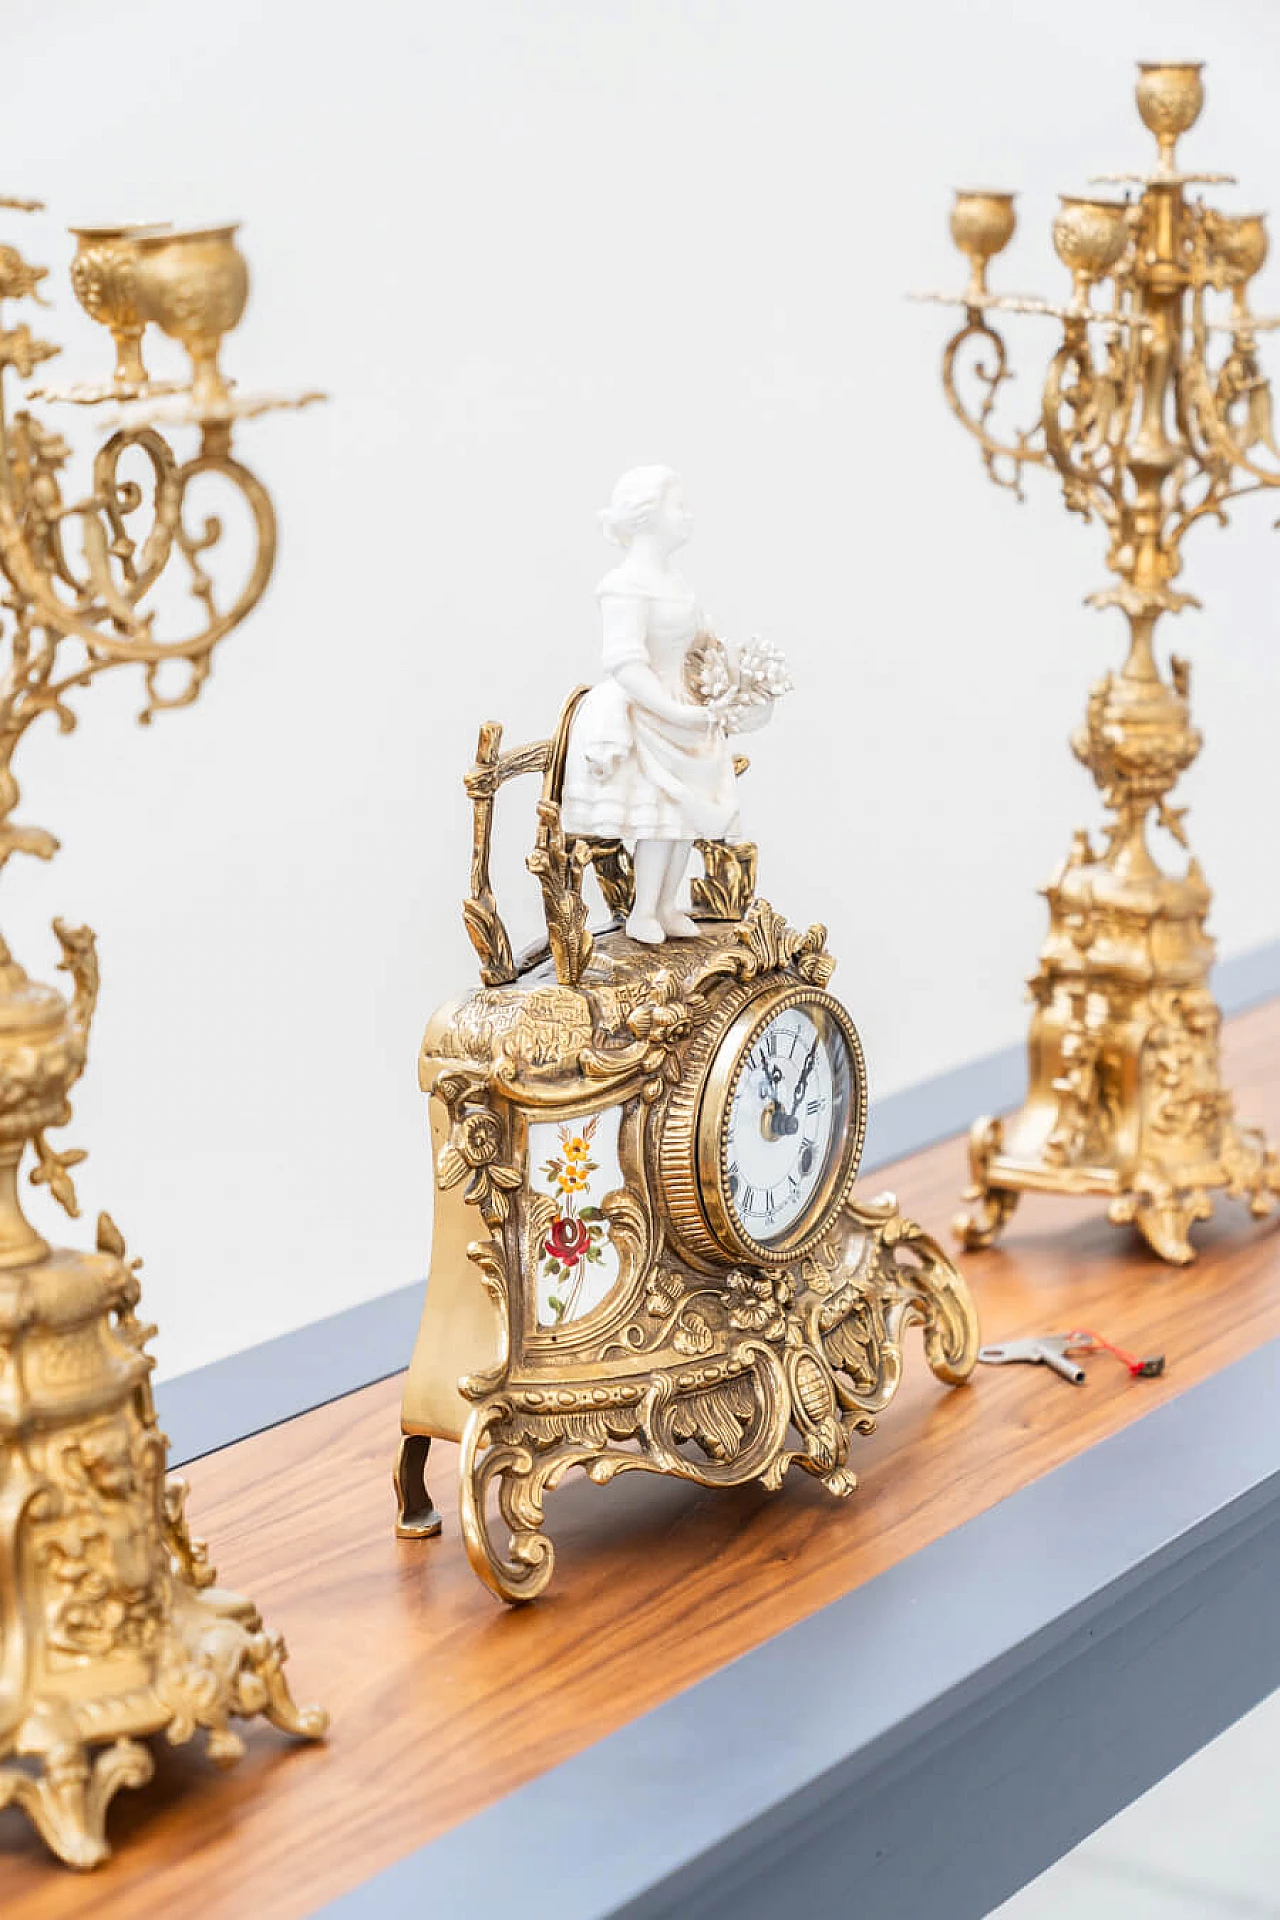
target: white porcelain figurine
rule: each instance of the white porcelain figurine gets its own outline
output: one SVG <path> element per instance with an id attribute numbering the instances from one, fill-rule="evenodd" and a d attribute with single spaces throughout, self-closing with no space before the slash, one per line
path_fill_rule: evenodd
<path id="1" fill-rule="evenodd" d="M 625 473 L 600 517 L 607 537 L 624 549 L 624 559 L 600 582 L 605 677 L 586 694 L 571 725 L 563 785 L 562 824 L 567 837 L 619 838 L 633 851 L 636 901 L 626 924 L 629 936 L 648 945 L 695 934 L 698 928 L 677 900 L 693 841 L 733 837 L 737 827 L 736 783 L 729 735 L 751 731 L 767 721 L 774 699 L 791 685 L 781 653 L 767 643 L 753 642 L 738 653 L 710 633 L 692 590 L 671 563 L 693 526 L 679 477 L 666 466 L 645 466 Z"/>

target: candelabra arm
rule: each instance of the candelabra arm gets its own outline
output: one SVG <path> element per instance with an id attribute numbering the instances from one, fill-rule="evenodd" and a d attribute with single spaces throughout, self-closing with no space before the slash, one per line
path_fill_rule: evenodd
<path id="1" fill-rule="evenodd" d="M 231 455 L 229 431 L 223 423 L 206 424 L 197 456 L 180 464 L 164 437 L 148 426 L 114 433 L 100 449 L 94 463 L 94 493 L 70 505 L 62 499 L 58 473 L 69 454 L 64 443 L 24 412 L 6 422 L 0 379 L 0 567 L 13 590 L 16 631 L 12 655 L 0 685 L 0 766 L 7 767 L 15 743 L 38 713 L 53 710 L 65 731 L 75 724 L 65 697 L 112 665 L 141 665 L 148 695 L 140 718 L 194 701 L 209 673 L 213 648 L 257 605 L 273 570 L 276 539 L 274 510 L 262 483 Z M 213 476 L 231 488 L 247 508 L 253 531 L 252 549 L 242 583 L 231 604 L 220 610 L 204 556 L 222 539 L 222 519 L 210 513 L 194 526 L 188 519 L 189 491 L 204 476 Z M 188 635 L 156 636 L 153 614 L 139 605 L 166 571 L 176 549 L 187 564 L 190 594 L 201 612 Z M 80 577 L 68 562 L 62 525 L 74 517 L 81 524 L 84 571 Z M 137 448 L 149 463 L 149 488 L 119 475 L 122 456 Z M 60 679 L 54 678 L 59 644 L 78 640 L 86 657 Z M 142 507 L 149 491 L 151 522 L 140 543 L 129 535 L 126 518 Z M 179 662 L 189 670 L 180 686 L 166 690 L 159 677 L 167 664 Z M 0 817 L 7 810 L 0 790 Z"/>
<path id="2" fill-rule="evenodd" d="M 988 324 L 980 308 L 967 307 L 965 324 L 949 339 L 943 355 L 942 376 L 947 400 L 957 419 L 979 443 L 985 470 L 994 483 L 1012 491 L 1019 500 L 1023 500 L 1022 471 L 1025 465 L 1045 463 L 1046 452 L 1033 444 L 1038 427 L 1026 433 L 1015 430 L 1013 442 L 999 440 L 988 427 L 1002 385 L 1013 377 L 1008 368 L 1007 353 L 1002 337 Z M 967 403 L 960 388 L 966 379 L 975 383 L 978 391 L 976 408 Z M 981 356 L 984 344 L 990 351 L 990 360 Z M 999 462 L 1011 463 L 1012 471 L 1004 471 Z"/>
<path id="3" fill-rule="evenodd" d="M 1180 403 L 1190 433 L 1199 443 L 1197 450 L 1203 466 L 1225 469 L 1222 499 L 1228 497 L 1227 478 L 1232 470 L 1249 476 L 1257 488 L 1280 488 L 1280 448 L 1276 441 L 1270 383 L 1259 367 L 1254 336 L 1245 329 L 1235 334 L 1233 349 L 1218 372 L 1216 386 L 1211 376 L 1207 354 L 1208 329 L 1204 313 L 1204 288 L 1197 288 L 1191 307 L 1191 349 L 1181 370 Z M 1261 448 L 1277 462 L 1275 466 L 1262 465 L 1253 455 L 1254 448 Z M 1232 419 L 1233 410 L 1243 406 L 1244 418 L 1237 428 Z"/>
<path id="4" fill-rule="evenodd" d="M 1043 388 L 1042 425 L 1048 459 L 1059 474 L 1066 506 L 1088 520 L 1095 512 L 1114 533 L 1120 521 L 1115 497 L 1116 471 L 1112 433 L 1117 417 L 1122 417 L 1121 369 L 1113 354 L 1112 364 L 1101 370 L 1094 367 L 1083 326 L 1068 324 L 1065 340 L 1051 361 Z"/>

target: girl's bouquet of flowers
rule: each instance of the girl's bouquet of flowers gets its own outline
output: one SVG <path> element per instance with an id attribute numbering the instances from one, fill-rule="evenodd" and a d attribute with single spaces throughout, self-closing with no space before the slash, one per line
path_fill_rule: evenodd
<path id="1" fill-rule="evenodd" d="M 699 634 L 688 651 L 685 671 L 687 688 L 692 698 L 713 712 L 727 736 L 754 731 L 768 719 L 773 703 L 794 686 L 784 654 L 774 643 L 754 637 L 741 650 L 732 650 L 714 634 Z"/>

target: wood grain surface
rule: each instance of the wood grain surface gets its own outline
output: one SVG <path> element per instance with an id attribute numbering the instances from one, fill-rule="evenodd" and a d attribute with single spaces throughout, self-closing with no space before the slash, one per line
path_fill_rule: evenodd
<path id="1" fill-rule="evenodd" d="M 294 1920 L 1187 1388 L 1280 1332 L 1280 1231 L 1231 1203 L 1195 1232 L 1202 1258 L 1183 1272 L 1161 1266 L 1135 1237 L 1108 1226 L 1102 1204 L 1028 1198 L 997 1249 L 965 1261 L 989 1340 L 1085 1325 L 1134 1350 L 1167 1355 L 1164 1378 L 1136 1382 L 1107 1357 L 1088 1360 L 1088 1385 L 1076 1389 L 1039 1367 L 980 1368 L 972 1386 L 951 1392 L 933 1381 L 913 1335 L 904 1385 L 875 1434 L 854 1450 L 860 1489 L 842 1504 L 801 1474 L 774 1496 L 752 1489 L 716 1493 L 635 1474 L 601 1490 L 577 1477 L 548 1502 L 559 1566 L 547 1598 L 522 1611 L 506 1611 L 471 1575 L 456 1528 L 455 1449 L 437 1446 L 429 1483 L 447 1522 L 442 1539 L 414 1544 L 394 1539 L 390 1471 L 397 1438 L 399 1380 L 386 1380 L 189 1467 L 192 1523 L 210 1542 L 222 1582 L 248 1591 L 289 1642 L 294 1690 L 329 1706 L 334 1726 L 326 1747 L 305 1749 L 253 1723 L 246 1760 L 220 1774 L 193 1748 L 159 1748 L 156 1781 L 115 1801 L 110 1829 L 117 1856 L 88 1880 L 54 1864 L 12 1811 L 0 1816 L 0 1910 L 8 1920 L 94 1915 L 94 1920 Z M 1228 1030 L 1229 1071 L 1241 1114 L 1280 1131 L 1280 1002 L 1237 1019 Z M 875 1177 L 935 1233 L 946 1232 L 964 1177 L 964 1144 L 952 1140 Z"/>

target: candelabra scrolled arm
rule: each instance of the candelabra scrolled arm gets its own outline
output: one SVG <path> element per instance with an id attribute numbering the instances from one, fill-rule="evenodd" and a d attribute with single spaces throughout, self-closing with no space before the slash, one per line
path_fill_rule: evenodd
<path id="1" fill-rule="evenodd" d="M 1119 367 L 1113 354 L 1104 370 L 1095 368 L 1083 327 L 1070 329 L 1050 363 L 1043 388 L 1042 425 L 1047 456 L 1059 475 L 1066 506 L 1088 519 L 1095 513 L 1114 531 L 1119 519 L 1116 497 L 1115 429 L 1124 418 Z"/>
<path id="2" fill-rule="evenodd" d="M 139 718 L 146 724 L 155 712 L 192 703 L 209 674 L 213 648 L 251 612 L 267 586 L 274 564 L 276 531 L 271 499 L 256 476 L 232 456 L 225 438 L 207 437 L 196 457 L 181 463 L 164 437 L 150 427 L 117 432 L 101 447 L 94 462 L 94 491 L 88 499 L 64 504 L 55 472 L 65 454 L 56 442 L 19 484 L 12 471 L 0 485 L 0 567 L 11 585 L 17 625 L 24 638 L 15 651 L 11 683 L 0 697 L 0 736 L 18 737 L 41 711 L 54 710 L 64 728 L 75 723 L 63 697 L 114 664 L 142 666 L 147 698 Z M 223 518 L 216 513 L 194 514 L 191 493 L 197 480 L 213 477 L 225 484 L 247 511 L 253 532 L 240 579 L 228 603 L 219 609 L 214 579 L 204 560 L 223 537 Z M 198 615 L 188 633 L 165 635 L 145 601 L 178 555 L 184 561 Z M 78 639 L 86 657 L 60 680 L 54 677 L 57 642 Z M 136 448 L 147 462 L 144 482 L 121 476 L 121 461 Z M 128 518 L 144 508 L 150 498 L 150 522 L 137 539 L 128 530 Z M 82 565 L 75 566 L 68 555 L 65 528 L 78 526 Z M 164 669 L 181 662 L 188 672 L 177 687 L 165 687 Z"/>
<path id="3" fill-rule="evenodd" d="M 1209 459 L 1207 451 L 1200 448 L 1193 434 L 1183 424 L 1180 416 L 1179 423 L 1193 452 L 1173 473 L 1170 492 L 1177 505 L 1166 524 L 1164 542 L 1171 559 L 1170 579 L 1181 570 L 1180 546 L 1188 530 L 1201 519 L 1210 519 L 1224 527 L 1228 524 L 1227 504 L 1243 496 L 1261 490 L 1259 483 L 1252 481 L 1242 485 L 1232 485 L 1232 470 L 1221 461 Z"/>
<path id="4" fill-rule="evenodd" d="M 244 394 L 218 368 L 222 341 L 242 318 L 249 273 L 235 241 L 236 225 L 187 229 L 160 225 L 74 228 L 79 248 L 72 266 L 72 287 L 89 317 L 112 332 L 116 367 L 109 380 L 35 390 L 11 416 L 4 404 L 7 374 L 23 379 L 58 349 L 21 326 L 0 329 L 0 566 L 7 631 L 0 671 L 0 865 L 10 852 L 51 852 L 52 837 L 9 821 L 19 793 L 9 767 L 17 743 L 39 714 L 50 711 L 65 732 L 77 722 L 67 697 L 115 665 L 141 667 L 146 693 L 139 719 L 194 702 L 209 674 L 214 649 L 254 608 L 271 578 L 276 550 L 275 515 L 265 487 L 231 452 L 234 423 L 271 411 L 308 405 L 324 395 Z M 71 447 L 29 407 L 39 399 L 88 405 L 111 401 L 121 409 L 94 455 L 88 494 L 72 494 L 64 484 Z M 144 332 L 151 324 L 180 344 L 192 364 L 190 383 L 151 380 L 140 350 Z M 0 301 L 30 299 L 44 274 L 9 246 L 0 249 Z M 220 585 L 211 563 L 233 502 L 236 528 Z M 169 428 L 200 435 L 194 456 L 182 460 L 171 445 Z M 188 612 L 158 589 L 185 572 Z M 216 483 L 223 498 L 204 503 Z"/>
<path id="5" fill-rule="evenodd" d="M 1251 345 L 1235 348 L 1213 378 L 1203 351 L 1193 351 L 1183 365 L 1181 381 L 1190 440 L 1203 464 L 1246 475 L 1261 488 L 1280 487 L 1280 447 L 1276 443 L 1270 383 L 1262 373 Z M 1270 455 L 1275 464 L 1263 464 L 1254 455 L 1258 447 Z M 1232 417 L 1243 405 L 1244 417 L 1237 423 Z"/>
<path id="6" fill-rule="evenodd" d="M 1012 442 L 999 439 L 988 427 L 1001 387 L 1010 377 L 1004 340 L 985 319 L 981 308 L 967 308 L 965 324 L 948 341 L 943 354 L 942 375 L 945 394 L 955 416 L 980 445 L 985 470 L 993 482 L 1013 492 L 1018 500 L 1023 500 L 1022 471 L 1025 465 L 1045 463 L 1046 452 L 1034 444 L 1038 427 L 1026 433 L 1015 429 Z M 969 404 L 962 389 L 966 381 L 977 387 L 977 405 Z"/>
<path id="7" fill-rule="evenodd" d="M 150 427 L 114 433 L 100 448 L 93 463 L 93 496 L 81 511 L 86 513 L 85 532 L 89 578 L 83 585 L 89 594 L 104 574 L 109 576 L 111 558 L 119 568 L 125 600 L 135 607 L 160 577 L 170 558 L 173 541 L 172 515 L 161 510 L 172 488 L 177 464 L 172 448 L 158 431 Z M 135 479 L 120 477 L 120 462 L 127 453 L 135 450 L 149 462 L 153 505 L 151 525 L 141 542 L 128 529 L 127 518 L 146 504 L 146 488 Z"/>
<path id="8" fill-rule="evenodd" d="M 205 449 L 172 472 L 156 517 L 163 515 L 166 535 L 188 567 L 190 596 L 203 609 L 203 621 L 190 636 L 165 640 L 152 637 L 144 648 L 123 648 L 116 656 L 144 661 L 148 701 L 139 718 L 146 724 L 155 712 L 192 703 L 210 672 L 214 647 L 245 619 L 263 595 L 273 571 L 276 547 L 276 520 L 269 494 L 254 474 L 226 451 Z M 208 512 L 198 526 L 189 524 L 189 488 L 203 476 L 215 476 L 237 494 L 252 518 L 252 548 L 234 596 L 220 611 L 216 603 L 214 578 L 202 561 L 222 539 L 223 523 L 219 515 Z M 183 661 L 191 669 L 185 685 L 168 695 L 161 690 L 158 677 L 166 662 Z"/>

